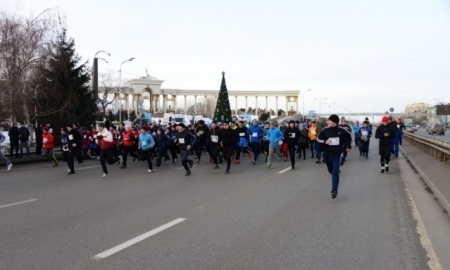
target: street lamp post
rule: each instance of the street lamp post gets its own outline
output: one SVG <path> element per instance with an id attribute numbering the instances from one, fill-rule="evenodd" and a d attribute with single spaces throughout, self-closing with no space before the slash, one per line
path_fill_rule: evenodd
<path id="1" fill-rule="evenodd" d="M 332 103 L 328 105 L 329 109 L 329 114 L 331 114 L 331 108 L 332 106 L 335 107 L 333 105 L 336 103 Z"/>
<path id="2" fill-rule="evenodd" d="M 320 105 L 319 110 L 319 114 L 321 114 L 321 110 L 322 102 L 326 100 L 327 100 L 327 98 L 321 99 L 320 100 L 316 98 L 314 99 L 318 101 L 319 101 Z"/>
<path id="3" fill-rule="evenodd" d="M 303 116 L 306 120 L 305 115 L 305 94 L 310 91 L 312 90 L 310 89 L 309 89 L 303 93 Z"/>
<path id="4" fill-rule="evenodd" d="M 102 51 L 99 51 L 95 54 L 93 62 L 93 75 L 92 88 L 95 98 L 99 97 L 98 96 L 98 59 L 101 59 L 108 63 L 105 59 L 101 58 L 97 58 L 97 54 L 101 53 L 105 53 L 108 54 L 109 57 L 110 55 L 108 52 L 104 51 L 100 50 Z"/>
<path id="5" fill-rule="evenodd" d="M 122 66 L 124 63 L 133 61 L 136 58 L 130 58 L 130 59 L 123 61 L 120 66 L 119 73 L 119 99 L 122 92 L 121 75 L 122 73 Z M 119 124 L 121 121 L 121 109 L 119 112 Z"/>

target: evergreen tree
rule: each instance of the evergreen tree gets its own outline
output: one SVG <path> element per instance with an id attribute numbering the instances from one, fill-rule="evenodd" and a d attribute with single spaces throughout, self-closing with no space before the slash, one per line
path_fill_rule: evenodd
<path id="1" fill-rule="evenodd" d="M 232 118 L 229 99 L 226 85 L 225 80 L 225 72 L 222 72 L 223 77 L 222 79 L 221 86 L 216 105 L 216 107 L 214 115 L 214 121 L 219 122 L 229 122 L 233 119 Z"/>
<path id="2" fill-rule="evenodd" d="M 82 125 L 87 126 L 91 124 L 95 119 L 95 112 L 97 111 L 96 100 L 89 88 L 90 76 L 90 71 L 85 63 L 79 65 L 81 58 L 75 52 L 75 44 L 73 39 L 66 36 L 66 31 L 64 30 L 55 42 L 51 45 L 52 49 L 45 62 L 43 62 L 35 83 L 38 90 L 37 98 L 38 112 L 37 114 L 40 121 L 48 122 L 55 126 L 63 125 L 68 122 L 78 122 Z"/>

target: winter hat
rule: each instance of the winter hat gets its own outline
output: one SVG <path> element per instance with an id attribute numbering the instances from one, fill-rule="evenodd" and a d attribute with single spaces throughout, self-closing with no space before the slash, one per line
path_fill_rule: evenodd
<path id="1" fill-rule="evenodd" d="M 383 116 L 381 120 L 381 122 L 385 123 L 389 122 L 389 117 L 387 116 Z"/>
<path id="2" fill-rule="evenodd" d="M 339 122 L 340 120 L 338 115 L 332 114 L 334 115 L 332 115 L 327 119 L 337 124 L 339 124 Z"/>

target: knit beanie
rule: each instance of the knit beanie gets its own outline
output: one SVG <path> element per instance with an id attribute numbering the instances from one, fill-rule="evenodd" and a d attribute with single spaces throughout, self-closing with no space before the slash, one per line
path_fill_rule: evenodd
<path id="1" fill-rule="evenodd" d="M 340 119 L 338 115 L 332 114 L 334 115 L 332 115 L 327 119 L 337 124 L 339 124 Z"/>
<path id="2" fill-rule="evenodd" d="M 383 116 L 381 120 L 381 122 L 385 123 L 389 122 L 389 117 L 387 116 Z"/>

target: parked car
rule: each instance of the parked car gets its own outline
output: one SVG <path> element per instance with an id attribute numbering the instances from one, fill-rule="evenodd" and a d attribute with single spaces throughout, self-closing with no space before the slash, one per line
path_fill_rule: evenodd
<path id="1" fill-rule="evenodd" d="M 408 126 L 405 126 L 405 130 L 408 132 L 414 132 L 418 130 L 414 127 L 410 125 L 406 125 Z"/>
<path id="2" fill-rule="evenodd" d="M 445 135 L 445 129 L 443 125 L 437 124 L 433 124 L 430 129 L 429 132 L 430 135 L 438 134 L 439 135 Z"/>

